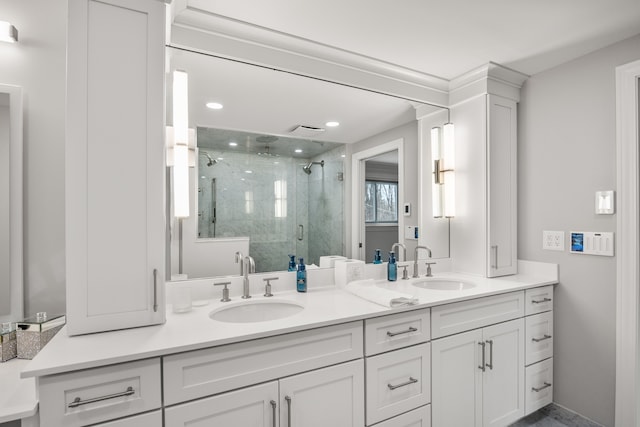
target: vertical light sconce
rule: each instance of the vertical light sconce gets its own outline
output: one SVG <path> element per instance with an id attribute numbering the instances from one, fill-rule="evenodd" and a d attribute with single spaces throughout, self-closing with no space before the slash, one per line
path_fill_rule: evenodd
<path id="1" fill-rule="evenodd" d="M 450 218 L 455 216 L 455 176 L 454 172 L 455 164 L 455 138 L 454 125 L 451 123 L 446 123 L 443 128 L 435 127 L 431 130 L 431 147 L 433 167 L 432 170 L 434 178 L 432 189 L 433 211 L 433 216 L 437 218 L 442 217 Z"/>
<path id="2" fill-rule="evenodd" d="M 173 153 L 173 182 L 174 204 L 174 216 L 178 218 L 185 218 L 189 216 L 189 139 L 188 116 L 188 76 L 186 72 L 177 70 L 173 74 L 173 136 L 174 140 Z"/>
<path id="3" fill-rule="evenodd" d="M 16 28 L 8 22 L 4 21 L 0 21 L 0 41 L 14 43 L 18 41 L 18 32 Z"/>

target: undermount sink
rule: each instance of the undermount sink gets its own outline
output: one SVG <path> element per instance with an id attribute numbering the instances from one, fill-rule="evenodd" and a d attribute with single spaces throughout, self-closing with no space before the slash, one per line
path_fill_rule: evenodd
<path id="1" fill-rule="evenodd" d="M 413 283 L 413 286 L 425 289 L 434 290 L 442 290 L 457 291 L 470 289 L 476 286 L 474 283 L 467 282 L 459 280 L 447 279 L 426 279 Z"/>
<path id="2" fill-rule="evenodd" d="M 294 302 L 285 300 L 257 300 L 251 301 L 241 302 L 234 305 L 221 307 L 214 310 L 208 316 L 213 320 L 230 323 L 251 323 L 282 319 L 296 314 L 303 310 L 304 306 Z"/>

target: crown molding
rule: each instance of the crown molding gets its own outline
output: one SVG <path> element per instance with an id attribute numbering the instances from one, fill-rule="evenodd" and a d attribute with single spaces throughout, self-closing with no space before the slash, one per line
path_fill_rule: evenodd
<path id="1" fill-rule="evenodd" d="M 440 106 L 445 106 L 448 102 L 449 81 L 445 79 L 335 47 L 256 25 L 215 14 L 189 6 L 188 0 L 175 0 L 170 7 L 170 18 L 172 22 L 170 34 L 170 45 L 222 57 L 321 79 Z"/>
<path id="2" fill-rule="evenodd" d="M 453 79 L 449 83 L 449 105 L 454 105 L 481 94 L 496 94 L 513 100 L 518 102 L 520 98 L 520 89 L 529 76 L 525 74 L 493 62 L 490 62 Z"/>

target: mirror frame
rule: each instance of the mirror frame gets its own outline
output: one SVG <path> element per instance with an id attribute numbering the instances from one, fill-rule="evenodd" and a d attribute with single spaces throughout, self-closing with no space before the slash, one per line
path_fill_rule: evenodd
<path id="1" fill-rule="evenodd" d="M 10 166 L 10 251 L 10 278 L 11 308 L 9 315 L 0 315 L 0 322 L 15 322 L 23 319 L 24 313 L 23 284 L 23 98 L 22 87 L 12 85 L 0 84 L 0 92 L 9 94 L 10 130 L 9 162 Z"/>

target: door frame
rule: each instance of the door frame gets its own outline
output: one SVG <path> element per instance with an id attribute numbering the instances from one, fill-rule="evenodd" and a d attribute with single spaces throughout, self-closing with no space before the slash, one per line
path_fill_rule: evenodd
<path id="1" fill-rule="evenodd" d="M 398 154 L 398 205 L 399 209 L 403 205 L 405 197 L 404 190 L 404 138 L 400 138 L 395 140 L 361 151 L 352 154 L 351 180 L 352 190 L 351 195 L 352 195 L 351 228 L 352 232 L 351 241 L 351 258 L 365 260 L 364 248 L 360 247 L 366 233 L 364 217 L 364 194 L 365 172 L 366 170 L 365 161 L 371 158 L 389 152 L 397 150 Z M 404 217 L 399 211 L 398 216 L 398 242 L 404 244 Z"/>
<path id="2" fill-rule="evenodd" d="M 617 261 L 616 266 L 616 383 L 615 418 L 617 426 L 636 426 L 640 421 L 640 381 L 639 322 L 640 304 L 638 287 L 640 283 L 639 265 L 640 217 L 638 210 L 639 206 L 639 165 L 640 77 L 640 60 L 616 68 L 616 112 L 617 188 L 618 196 L 616 201 L 618 214 L 616 248 Z"/>

